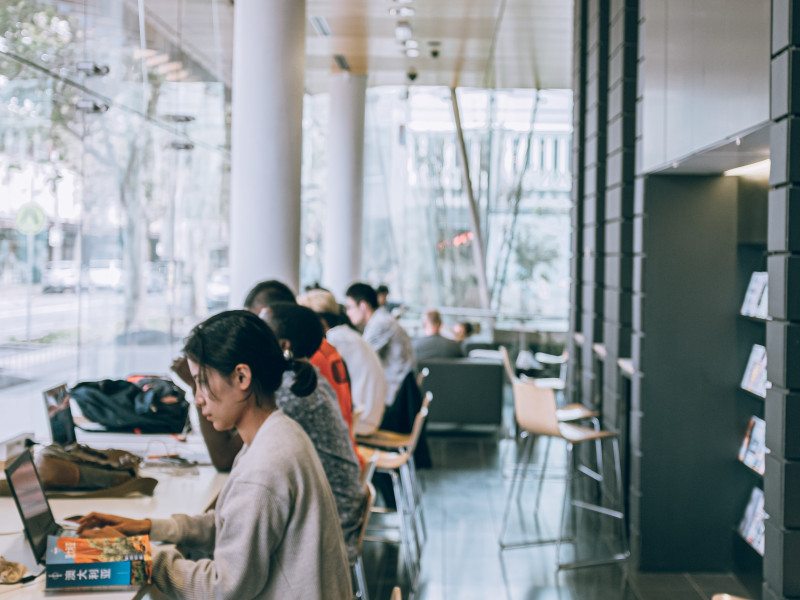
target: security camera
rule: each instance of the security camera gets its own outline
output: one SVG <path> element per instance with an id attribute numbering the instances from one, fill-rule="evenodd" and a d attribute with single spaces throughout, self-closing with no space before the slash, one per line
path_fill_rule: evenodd
<path id="1" fill-rule="evenodd" d="M 435 59 L 438 58 L 439 54 L 439 49 L 437 48 L 432 48 L 431 51 L 431 58 Z"/>
<path id="2" fill-rule="evenodd" d="M 414 68 L 410 68 L 407 73 L 407 76 L 409 80 L 413 82 L 417 77 L 417 72 Z"/>

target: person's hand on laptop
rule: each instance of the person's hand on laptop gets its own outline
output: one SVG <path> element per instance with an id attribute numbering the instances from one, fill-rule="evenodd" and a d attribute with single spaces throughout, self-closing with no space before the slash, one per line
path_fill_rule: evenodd
<path id="1" fill-rule="evenodd" d="M 90 538 L 121 537 L 126 536 L 146 534 L 150 532 L 151 526 L 151 521 L 147 519 L 140 520 L 127 518 L 119 516 L 92 512 L 79 520 L 77 534 L 83 537 Z"/>

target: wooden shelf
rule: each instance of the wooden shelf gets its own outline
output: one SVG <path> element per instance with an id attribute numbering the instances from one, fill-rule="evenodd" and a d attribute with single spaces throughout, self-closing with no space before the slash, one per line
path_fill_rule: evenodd
<path id="1" fill-rule="evenodd" d="M 753 468 L 747 465 L 743 462 L 743 461 L 740 460 L 736 461 L 743 466 L 746 470 L 750 472 L 754 475 L 763 480 L 764 474 L 760 473 Z"/>
<path id="2" fill-rule="evenodd" d="M 753 322 L 765 324 L 772 319 L 769 318 L 764 318 L 756 317 L 748 315 L 739 314 L 738 317 L 743 320 Z"/>
<path id="3" fill-rule="evenodd" d="M 601 360 L 605 360 L 607 356 L 607 351 L 605 346 L 601 343 L 596 343 L 591 346 L 593 351 Z"/>
<path id="4" fill-rule="evenodd" d="M 746 389 L 740 386 L 739 385 L 739 389 L 750 397 L 756 398 L 762 401 L 765 401 L 767 395 L 763 396 L 762 396 L 752 391 Z"/>

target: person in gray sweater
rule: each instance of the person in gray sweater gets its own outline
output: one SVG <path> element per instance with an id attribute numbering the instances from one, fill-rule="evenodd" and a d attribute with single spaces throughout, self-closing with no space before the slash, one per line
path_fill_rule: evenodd
<path id="1" fill-rule="evenodd" d="M 276 405 L 288 416 L 300 424 L 311 440 L 316 450 L 334 495 L 350 563 L 354 564 L 357 558 L 358 539 L 362 527 L 366 497 L 366 489 L 360 479 L 361 468 L 352 445 L 347 425 L 344 420 L 333 388 L 317 371 L 317 387 L 304 397 L 292 391 L 291 374 L 286 372 L 282 386 L 276 392 Z M 311 309 L 296 304 L 280 302 L 272 304 L 266 308 L 262 317 L 274 332 L 283 350 L 292 353 L 298 365 L 308 361 L 320 346 L 323 336 L 323 329 L 320 320 Z"/>
<path id="2" fill-rule="evenodd" d="M 212 557 L 192 561 L 173 546 L 154 546 L 152 578 L 159 590 L 174 598 L 201 599 L 211 598 L 235 600 L 338 599 L 352 599 L 350 572 L 334 498 L 312 443 L 301 427 L 275 406 L 275 395 L 285 370 L 295 371 L 294 392 L 300 394 L 307 393 L 308 386 L 316 386 L 316 375 L 311 367 L 285 360 L 274 334 L 260 318 L 246 311 L 228 311 L 211 317 L 192 331 L 184 349 L 191 373 L 197 385 L 196 401 L 204 416 L 220 432 L 236 428 L 244 443 L 217 501 L 216 509 L 199 516 L 174 515 L 169 519 L 132 519 L 93 512 L 80 520 L 78 534 L 88 537 L 148 534 L 154 539 L 173 543 L 196 552 L 208 551 Z"/>

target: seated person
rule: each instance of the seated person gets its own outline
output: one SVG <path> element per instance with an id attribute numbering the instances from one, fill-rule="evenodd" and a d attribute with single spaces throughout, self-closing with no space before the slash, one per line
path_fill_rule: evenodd
<path id="1" fill-rule="evenodd" d="M 198 516 L 175 515 L 168 519 L 132 519 L 93 512 L 79 520 L 79 535 L 90 537 L 149 534 L 152 538 L 210 553 L 211 558 L 189 560 L 174 546 L 153 547 L 152 579 L 158 589 L 172 597 L 195 598 L 251 598 L 283 600 L 287 598 L 352 598 L 351 583 L 341 528 L 336 525 L 336 505 L 317 454 L 302 428 L 275 406 L 275 394 L 286 371 L 296 374 L 295 386 L 310 386 L 316 374 L 307 362 L 286 361 L 275 336 L 264 322 L 246 311 L 226 311 L 213 316 L 193 329 L 183 350 L 196 388 L 195 400 L 204 417 L 218 432 L 235 428 L 244 444 L 220 493 L 214 510 Z"/>
<path id="2" fill-rule="evenodd" d="M 319 289 L 312 289 L 297 298 L 298 303 L 313 310 L 321 320 L 327 338 L 344 358 L 350 378 L 353 402 L 353 410 L 361 412 L 359 420 L 353 427 L 356 435 L 371 435 L 379 428 L 384 414 L 387 384 L 378 356 L 369 344 L 353 329 L 343 321 L 336 299 L 330 291 Z"/>
<path id="3" fill-rule="evenodd" d="M 426 336 L 413 340 L 413 347 L 415 356 L 417 360 L 421 360 L 431 358 L 458 358 L 464 356 L 460 342 L 443 337 L 440 333 L 442 326 L 441 314 L 436 309 L 432 309 L 425 312 L 423 316 L 423 329 Z"/>
<path id="4" fill-rule="evenodd" d="M 455 340 L 459 342 L 463 342 L 474 333 L 474 328 L 472 324 L 468 322 L 458 322 L 453 325 L 452 330 L 453 336 Z"/>
<path id="5" fill-rule="evenodd" d="M 377 353 L 382 365 L 387 382 L 386 406 L 391 407 L 406 376 L 415 370 L 415 362 L 413 348 L 409 336 L 385 308 L 379 306 L 375 290 L 366 283 L 354 283 L 346 290 L 347 314 L 353 324 L 357 326 L 364 325 L 363 337 Z"/>
<path id="6" fill-rule="evenodd" d="M 308 393 L 299 393 L 292 384 L 292 377 L 287 373 L 284 377 L 284 383 L 276 392 L 276 405 L 287 415 L 299 423 L 311 439 L 319 457 L 334 495 L 350 561 L 354 563 L 357 557 L 357 544 L 362 522 L 366 491 L 360 480 L 361 467 L 349 438 L 348 429 L 338 409 L 333 390 L 324 378 L 318 378 L 317 385 Z M 282 350 L 293 355 L 296 365 L 302 365 L 318 348 L 323 338 L 323 330 L 319 318 L 308 308 L 288 303 L 274 303 L 267 307 L 264 318 L 277 337 Z"/>
<path id="7" fill-rule="evenodd" d="M 336 398 L 352 439 L 354 440 L 352 428 L 352 399 L 351 384 L 342 358 L 335 347 L 323 338 L 323 342 L 311 358 L 310 363 L 318 368 L 321 373 L 328 381 L 335 392 Z M 283 302 L 296 303 L 295 295 L 289 287 L 275 279 L 261 282 L 252 288 L 245 300 L 245 308 L 258 315 L 270 304 L 276 302 Z"/>

